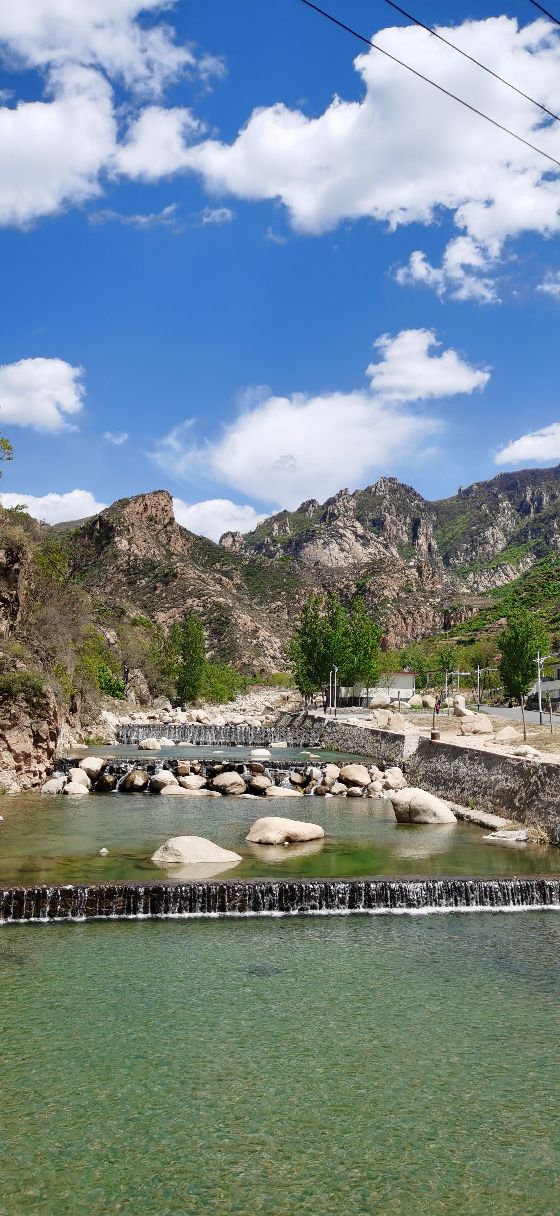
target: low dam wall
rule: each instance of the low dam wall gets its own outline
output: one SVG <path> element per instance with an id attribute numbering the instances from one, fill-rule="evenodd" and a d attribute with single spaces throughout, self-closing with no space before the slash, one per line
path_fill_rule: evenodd
<path id="1" fill-rule="evenodd" d="M 313 721 L 310 717 L 306 723 L 307 735 L 303 726 L 298 726 L 297 739 L 292 734 L 288 723 L 285 733 L 279 733 L 277 727 L 252 727 L 248 725 L 225 725 L 221 726 L 200 724 L 146 723 L 131 723 L 121 726 L 118 731 L 118 743 L 127 746 L 135 745 L 142 740 L 148 738 L 168 738 L 177 743 L 184 743 L 202 746 L 224 746 L 268 747 L 279 739 L 289 744 L 293 743 L 297 746 L 316 746 L 316 732 Z"/>
<path id="2" fill-rule="evenodd" d="M 309 715 L 285 715 L 280 716 L 276 726 L 278 738 L 282 738 L 283 729 L 289 729 L 294 739 L 300 730 L 302 739 L 312 729 L 318 737 L 314 746 L 367 755 L 376 763 L 401 766 L 409 782 L 439 796 L 464 804 L 474 802 L 477 807 L 495 812 L 542 831 L 552 844 L 560 845 L 560 765 L 503 755 L 440 741 L 434 742 L 412 731 L 402 734 L 356 726 L 345 722 L 312 718 L 312 727 L 309 722 Z"/>
<path id="3" fill-rule="evenodd" d="M 473 878 L 409 880 L 368 879 L 360 880 L 261 881 L 132 884 L 118 883 L 89 886 L 75 885 L 27 888 L 20 887 L 0 891 L 0 924 L 22 923 L 77 922 L 104 919 L 174 918 L 285 915 L 365 914 L 469 911 L 560 910 L 560 879 L 526 877 L 498 879 Z"/>

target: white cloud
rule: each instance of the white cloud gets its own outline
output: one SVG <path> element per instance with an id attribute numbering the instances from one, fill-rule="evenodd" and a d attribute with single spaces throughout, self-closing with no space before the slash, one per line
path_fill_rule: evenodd
<path id="1" fill-rule="evenodd" d="M 560 180 L 552 164 L 371 49 L 354 60 L 365 86 L 362 101 L 335 100 L 315 119 L 281 104 L 255 110 L 231 145 L 209 138 L 190 149 L 186 158 L 211 189 L 248 199 L 280 199 L 287 209 L 293 226 L 304 233 L 324 233 L 346 219 L 369 217 L 396 226 L 415 221 L 427 224 L 439 219 L 443 208 L 464 232 L 495 256 L 506 238 L 528 230 L 548 234 L 560 231 Z M 374 35 L 377 43 L 560 160 L 557 125 L 543 120 L 543 113 L 415 26 L 387 28 Z M 560 29 L 541 19 L 520 28 L 515 18 L 501 17 L 466 22 L 446 31 L 461 47 L 560 113 Z"/>
<path id="2" fill-rule="evenodd" d="M 543 281 L 538 285 L 537 290 L 541 292 L 549 295 L 555 298 L 560 298 L 560 271 L 548 271 Z"/>
<path id="3" fill-rule="evenodd" d="M 438 268 L 433 266 L 422 251 L 416 250 L 410 256 L 408 263 L 398 268 L 395 273 L 395 279 L 402 285 L 424 285 L 434 290 L 441 300 L 447 295 L 456 300 L 472 300 L 484 304 L 499 302 L 493 279 L 481 273 L 491 265 L 493 260 L 485 248 L 466 236 L 459 236 L 449 242 L 444 252 L 442 266 Z"/>
<path id="4" fill-rule="evenodd" d="M 495 457 L 495 463 L 499 465 L 517 465 L 534 462 L 551 463 L 560 461 L 560 422 L 555 422 L 548 426 L 526 434 L 499 449 Z"/>
<path id="5" fill-rule="evenodd" d="M 108 208 L 100 209 L 89 214 L 88 219 L 90 223 L 96 225 L 108 222 L 114 222 L 144 230 L 156 227 L 166 227 L 175 232 L 182 230 L 177 214 L 177 204 L 173 203 L 164 207 L 161 211 L 152 213 L 125 213 Z"/>
<path id="6" fill-rule="evenodd" d="M 402 331 L 394 337 L 383 335 L 375 342 L 375 346 L 382 354 L 381 360 L 368 366 L 366 374 L 370 377 L 372 388 L 380 399 L 389 402 L 403 402 L 450 396 L 460 393 L 469 393 L 486 385 L 490 377 L 489 371 L 474 369 L 451 348 L 439 355 L 429 353 L 439 344 L 433 331 L 416 329 Z"/>
<path id="7" fill-rule="evenodd" d="M 192 532 L 206 536 L 217 542 L 226 531 L 238 531 L 244 533 L 250 531 L 267 517 L 262 514 L 258 514 L 251 505 L 241 505 L 226 499 L 211 499 L 191 504 L 186 503 L 180 498 L 174 498 L 173 502 L 176 521 Z"/>
<path id="8" fill-rule="evenodd" d="M 104 439 L 115 446 L 121 446 L 128 440 L 129 436 L 127 432 L 112 432 L 108 431 L 103 434 Z"/>
<path id="9" fill-rule="evenodd" d="M 30 515 L 36 519 L 51 524 L 82 519 L 96 514 L 104 509 L 107 504 L 97 502 L 93 494 L 85 490 L 76 489 L 62 494 L 52 492 L 40 497 L 23 493 L 0 493 L 0 501 L 5 508 L 14 507 L 18 505 L 25 505 Z"/>
<path id="10" fill-rule="evenodd" d="M 31 426 L 39 430 L 55 432 L 73 428 L 66 417 L 82 410 L 84 390 L 81 380 L 83 370 L 57 358 L 27 358 L 14 363 L 0 366 L 0 423 L 22 426 Z"/>
<path id="11" fill-rule="evenodd" d="M 117 171 L 130 177 L 153 181 L 173 173 L 188 165 L 188 140 L 201 133 L 204 128 L 188 108 L 180 107 L 166 109 L 156 106 L 147 106 L 129 128 L 126 141 L 114 150 L 114 164 Z"/>
<path id="12" fill-rule="evenodd" d="M 230 222 L 235 219 L 235 214 L 233 210 L 227 207 L 211 207 L 207 206 L 202 211 L 200 215 L 202 225 L 215 224 L 219 225 Z"/>
<path id="13" fill-rule="evenodd" d="M 487 384 L 489 373 L 473 370 L 452 350 L 436 355 L 429 354 L 436 341 L 432 331 L 410 330 L 392 337 L 384 336 L 376 345 L 383 357 L 368 369 L 371 386 L 350 392 L 331 392 L 314 395 L 295 393 L 288 397 L 258 394 L 255 399 L 247 398 L 237 417 L 218 438 L 198 445 L 193 434 L 193 420 L 176 427 L 160 441 L 150 455 L 161 468 L 176 477 L 207 476 L 265 503 L 293 508 L 310 495 L 322 500 L 344 485 L 360 485 L 373 470 L 381 471 L 427 454 L 427 441 L 441 429 L 441 421 L 404 407 L 402 403 L 472 391 Z"/>
<path id="14" fill-rule="evenodd" d="M 53 64 L 75 63 L 102 68 L 110 77 L 121 77 L 127 86 L 159 93 L 164 86 L 186 70 L 199 70 L 205 80 L 211 73 L 223 73 L 223 65 L 216 57 L 205 55 L 197 56 L 191 46 L 176 44 L 172 27 L 157 19 L 172 7 L 168 0 L 17 0 L 17 3 L 0 5 L 0 43 L 20 66 L 44 68 Z M 147 16 L 152 19 L 149 26 L 143 25 L 137 18 Z"/>

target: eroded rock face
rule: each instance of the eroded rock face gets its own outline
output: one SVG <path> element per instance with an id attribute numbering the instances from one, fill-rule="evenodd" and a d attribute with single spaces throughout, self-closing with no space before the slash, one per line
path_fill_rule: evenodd
<path id="1" fill-rule="evenodd" d="M 125 690 L 127 698 L 132 701 L 141 706 L 149 706 L 151 703 L 151 694 L 145 677 L 143 673 L 140 669 L 134 669 L 129 672 Z"/>
<path id="2" fill-rule="evenodd" d="M 324 830 L 320 825 L 292 820 L 276 816 L 269 816 L 258 819 L 252 826 L 246 838 L 248 842 L 273 845 L 295 843 L 305 841 L 320 839 L 324 838 Z"/>
<path id="3" fill-rule="evenodd" d="M 5 775 L 5 779 L 1 784 L 8 785 L 8 778 L 23 790 L 43 784 L 51 771 L 60 733 L 60 720 L 58 706 L 53 694 L 48 689 L 38 697 L 34 704 L 30 704 L 22 697 L 6 700 L 0 706 L 0 769 Z"/>

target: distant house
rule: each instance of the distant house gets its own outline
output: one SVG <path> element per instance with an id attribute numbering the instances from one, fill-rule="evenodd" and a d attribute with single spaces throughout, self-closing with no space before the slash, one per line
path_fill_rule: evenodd
<path id="1" fill-rule="evenodd" d="M 375 687 L 368 689 L 359 685 L 352 687 L 341 687 L 337 698 L 339 704 L 350 704 L 367 706 L 369 698 L 376 692 L 386 692 L 392 701 L 408 701 L 415 692 L 415 673 L 411 671 L 400 671 L 388 674 L 380 680 Z"/>

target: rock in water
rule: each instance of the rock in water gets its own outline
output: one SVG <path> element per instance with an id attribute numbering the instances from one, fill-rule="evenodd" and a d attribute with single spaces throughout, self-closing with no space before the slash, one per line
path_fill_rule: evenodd
<path id="1" fill-rule="evenodd" d="M 98 778 L 106 764 L 108 762 L 100 757 L 88 756 L 81 759 L 79 766 L 87 775 L 93 782 Z"/>
<path id="2" fill-rule="evenodd" d="M 66 784 L 66 778 L 64 775 L 52 778 L 43 784 L 41 788 L 41 792 L 47 794 L 58 794 L 62 793 Z"/>
<path id="3" fill-rule="evenodd" d="M 451 823 L 456 822 L 456 817 L 449 807 L 447 803 L 426 791 L 413 787 L 388 793 L 398 822 L 403 823 L 431 824 L 438 823 Z"/>
<path id="4" fill-rule="evenodd" d="M 178 784 L 175 775 L 168 770 L 162 769 L 151 778 L 149 786 L 150 792 L 155 793 L 161 793 L 165 791 L 167 786 L 175 786 Z"/>
<path id="5" fill-rule="evenodd" d="M 235 862 L 242 861 L 241 856 L 232 851 L 224 849 L 205 838 L 197 836 L 182 836 L 168 839 L 151 857 L 152 862 L 162 865 L 183 864 L 187 863 L 192 865 Z"/>
<path id="6" fill-rule="evenodd" d="M 133 769 L 123 778 L 119 786 L 119 790 L 124 793 L 143 792 L 147 787 L 149 778 L 146 772 L 140 769 Z"/>
<path id="7" fill-rule="evenodd" d="M 265 796 L 270 797 L 282 798 L 301 797 L 303 796 L 302 791 L 299 789 L 288 787 L 270 785 L 265 791 Z"/>
<path id="8" fill-rule="evenodd" d="M 267 790 L 271 787 L 272 783 L 270 778 L 264 774 L 256 773 L 251 775 L 248 788 L 253 794 L 265 794 Z"/>
<path id="9" fill-rule="evenodd" d="M 116 788 L 117 782 L 117 774 L 105 771 L 100 776 L 96 782 L 95 787 L 95 792 L 111 792 Z"/>
<path id="10" fill-rule="evenodd" d="M 297 821 L 275 816 L 259 818 L 252 826 L 246 838 L 248 842 L 273 845 L 295 843 L 324 838 L 324 831 L 322 827 L 315 824 Z"/>
<path id="11" fill-rule="evenodd" d="M 152 737 L 140 739 L 138 746 L 138 750 L 159 751 L 160 749 L 160 742 L 158 738 Z"/>
<path id="12" fill-rule="evenodd" d="M 349 787 L 360 786 L 366 788 L 370 783 L 370 775 L 368 769 L 363 765 L 350 763 L 341 768 L 340 773 L 340 781 Z"/>
<path id="13" fill-rule="evenodd" d="M 246 792 L 246 785 L 242 776 L 238 773 L 233 771 L 219 773 L 212 781 L 212 788 L 224 795 L 238 795 Z"/>
<path id="14" fill-rule="evenodd" d="M 251 757 L 256 759 L 261 758 L 270 758 L 271 754 L 269 750 L 265 748 L 253 748 L 250 753 Z"/>
<path id="15" fill-rule="evenodd" d="M 193 791 L 198 791 L 206 786 L 206 777 L 193 773 L 186 776 L 179 777 L 179 784 L 183 789 Z"/>
<path id="16" fill-rule="evenodd" d="M 72 796 L 89 795 L 89 789 L 85 784 L 78 782 L 71 781 L 65 785 L 63 792 L 66 795 Z"/>

